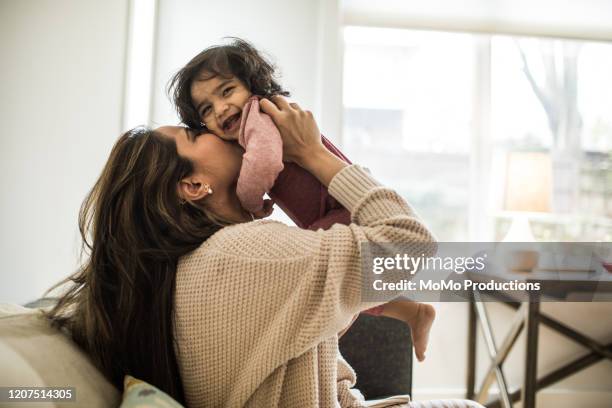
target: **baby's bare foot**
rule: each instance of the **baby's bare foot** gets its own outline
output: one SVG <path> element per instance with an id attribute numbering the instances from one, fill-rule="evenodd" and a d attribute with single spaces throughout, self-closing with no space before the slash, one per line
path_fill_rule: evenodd
<path id="1" fill-rule="evenodd" d="M 416 316 L 410 324 L 415 353 L 415 354 L 419 362 L 422 362 L 425 358 L 425 352 L 427 348 L 430 330 L 434 320 L 436 312 L 432 305 L 424 304 L 418 304 L 418 310 Z"/>

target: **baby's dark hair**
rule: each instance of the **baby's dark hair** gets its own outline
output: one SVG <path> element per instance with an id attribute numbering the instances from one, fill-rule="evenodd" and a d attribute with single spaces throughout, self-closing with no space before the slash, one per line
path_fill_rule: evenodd
<path id="1" fill-rule="evenodd" d="M 228 45 L 217 45 L 207 48 L 198 54 L 173 76 L 168 85 L 168 92 L 183 123 L 194 129 L 201 129 L 205 128 L 191 99 L 191 87 L 193 82 L 197 80 L 206 80 L 217 76 L 226 77 L 235 76 L 255 95 L 266 97 L 277 95 L 290 96 L 289 92 L 283 89 L 281 85 L 275 80 L 275 66 L 259 53 L 256 48 L 246 41 L 239 38 L 230 37 L 231 41 Z"/>

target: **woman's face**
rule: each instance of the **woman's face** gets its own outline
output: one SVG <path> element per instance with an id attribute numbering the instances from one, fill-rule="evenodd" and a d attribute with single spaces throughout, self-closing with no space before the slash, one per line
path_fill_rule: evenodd
<path id="1" fill-rule="evenodd" d="M 206 208 L 219 217 L 234 222 L 244 222 L 252 219 L 249 213 L 243 209 L 236 194 L 236 184 L 242 162 L 243 149 L 236 143 L 226 141 L 210 133 L 196 134 L 192 131 L 180 126 L 164 126 L 155 130 L 175 140 L 179 155 L 190 160 L 194 166 L 194 172 L 190 177 L 197 182 L 204 182 L 211 187 L 212 193 L 206 195 L 201 202 Z"/>

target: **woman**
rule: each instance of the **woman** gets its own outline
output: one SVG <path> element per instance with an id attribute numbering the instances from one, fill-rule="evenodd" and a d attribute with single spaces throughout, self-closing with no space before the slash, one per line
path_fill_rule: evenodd
<path id="1" fill-rule="evenodd" d="M 315 175 L 352 214 L 353 224 L 336 226 L 327 231 L 307 231 L 271 221 L 254 220 L 240 206 L 234 190 L 242 153 L 238 146 L 206 133 L 199 135 L 179 127 L 166 127 L 153 131 L 139 129 L 125 133 L 115 145 L 102 174 L 81 208 L 80 225 L 91 258 L 73 278 L 74 285 L 48 315 L 58 326 L 65 327 L 105 373 L 119 388 L 126 373 L 156 385 L 179 401 L 193 407 L 273 407 L 363 406 L 348 390 L 354 382 L 354 373 L 338 356 L 337 333 L 349 323 L 353 315 L 375 305 L 361 302 L 360 244 L 374 240 L 411 244 L 418 255 L 433 238 L 409 207 L 394 191 L 382 187 L 357 165 L 349 166 L 322 147 L 320 134 L 312 115 L 278 97 L 260 102 L 262 109 L 272 117 L 283 138 L 284 159 L 298 164 Z"/>

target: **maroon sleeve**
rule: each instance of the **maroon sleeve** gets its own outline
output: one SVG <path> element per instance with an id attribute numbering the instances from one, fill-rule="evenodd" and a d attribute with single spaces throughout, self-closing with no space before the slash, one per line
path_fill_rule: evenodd
<path id="1" fill-rule="evenodd" d="M 319 228 L 327 229 L 336 223 L 350 224 L 350 213 L 328 193 L 327 188 L 320 183 L 314 176 L 294 163 L 285 163 L 285 168 L 279 175 L 269 194 L 274 201 L 299 227 L 315 230 Z M 322 135 L 322 143 L 327 149 L 338 157 L 350 164 L 350 160 L 335 146 L 326 138 Z"/>

